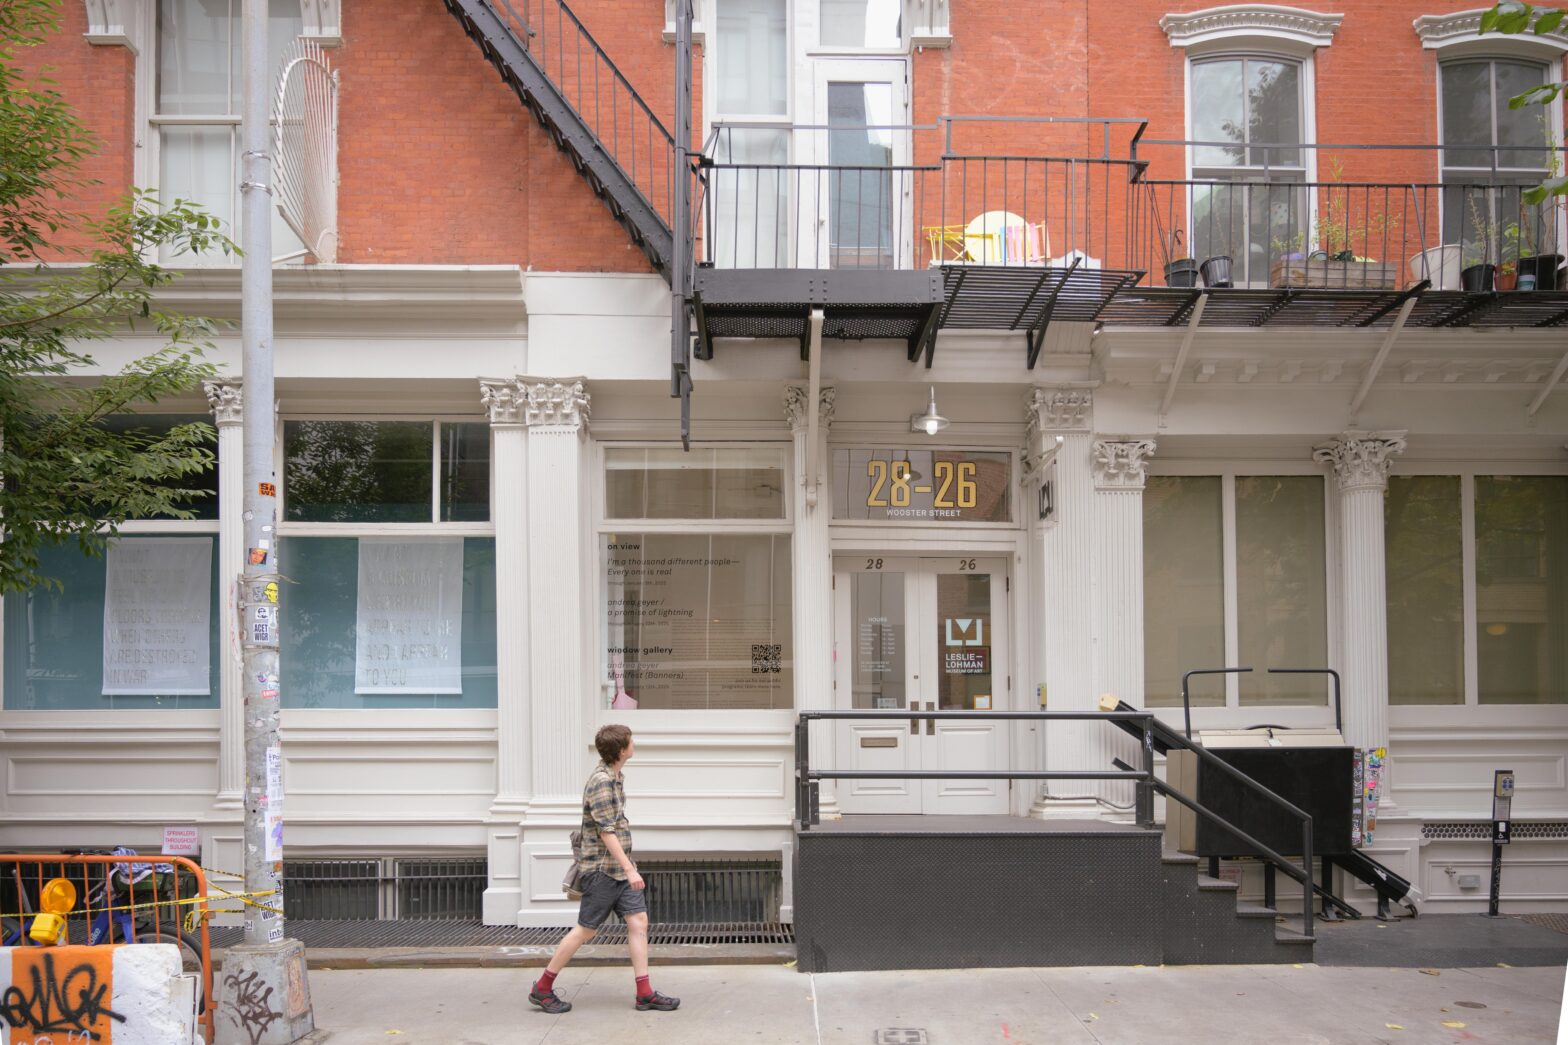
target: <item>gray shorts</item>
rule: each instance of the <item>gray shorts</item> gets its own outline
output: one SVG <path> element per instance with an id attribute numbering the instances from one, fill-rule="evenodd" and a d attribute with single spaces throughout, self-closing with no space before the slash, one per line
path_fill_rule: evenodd
<path id="1" fill-rule="evenodd" d="M 627 881 L 615 879 L 602 872 L 590 872 L 581 877 L 582 895 L 577 923 L 584 928 L 598 930 L 613 909 L 624 922 L 628 916 L 647 911 L 645 890 L 633 890 Z"/>

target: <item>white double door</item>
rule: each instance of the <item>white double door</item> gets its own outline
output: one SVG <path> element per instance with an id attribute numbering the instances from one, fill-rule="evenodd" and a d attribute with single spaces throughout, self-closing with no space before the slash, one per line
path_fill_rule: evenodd
<path id="1" fill-rule="evenodd" d="M 979 556 L 891 556 L 863 553 L 835 557 L 836 684 L 837 706 L 843 709 L 977 711 L 976 719 L 834 721 L 833 730 L 838 767 L 887 772 L 1008 768 L 1007 724 L 983 716 L 1011 706 L 1011 680 L 1007 647 L 1008 559 Z M 1006 814 L 1009 803 L 1008 780 L 967 779 L 846 779 L 838 783 L 839 804 L 845 813 Z"/>

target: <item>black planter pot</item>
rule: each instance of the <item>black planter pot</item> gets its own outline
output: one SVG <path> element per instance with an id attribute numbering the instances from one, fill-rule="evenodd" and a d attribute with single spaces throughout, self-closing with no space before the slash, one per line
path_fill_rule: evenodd
<path id="1" fill-rule="evenodd" d="M 1200 269 L 1205 286 L 1211 288 L 1228 288 L 1233 286 L 1232 277 L 1232 258 L 1228 256 L 1213 256 L 1203 262 Z"/>
<path id="2" fill-rule="evenodd" d="M 1492 292 L 1495 287 L 1496 266 L 1489 264 L 1470 265 L 1460 271 L 1461 290 L 1471 293 L 1481 293 Z"/>
<path id="3" fill-rule="evenodd" d="M 1197 286 L 1199 271 L 1197 262 L 1190 258 L 1182 258 L 1170 262 L 1165 265 L 1164 271 L 1167 286 L 1175 288 L 1193 288 Z"/>
<path id="4" fill-rule="evenodd" d="M 1534 290 L 1555 290 L 1562 289 L 1563 272 L 1561 268 L 1564 258 L 1562 254 L 1547 254 L 1530 257 L 1519 258 L 1518 271 L 1521 279 L 1527 275 L 1534 275 Z"/>

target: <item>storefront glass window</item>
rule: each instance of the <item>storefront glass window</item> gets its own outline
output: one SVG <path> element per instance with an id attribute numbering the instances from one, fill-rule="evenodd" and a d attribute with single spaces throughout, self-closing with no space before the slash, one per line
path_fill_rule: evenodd
<path id="1" fill-rule="evenodd" d="M 669 709 L 784 709 L 793 705 L 790 537 L 786 534 L 607 533 L 602 535 L 601 558 L 606 598 L 605 705 L 618 708 Z"/>
<path id="2" fill-rule="evenodd" d="M 1320 675 L 1267 675 L 1268 667 L 1323 668 L 1327 667 L 1324 486 L 1319 476 L 1240 476 L 1235 479 L 1239 664 L 1255 667 L 1254 675 L 1243 677 L 1241 705 L 1322 704 L 1328 702 L 1328 686 Z"/>
<path id="3" fill-rule="evenodd" d="M 492 708 L 497 706 L 497 646 L 494 538 L 428 535 L 401 537 L 285 537 L 280 560 L 282 633 L 281 698 L 285 708 Z"/>
<path id="4" fill-rule="evenodd" d="M 1460 704 L 1464 702 L 1463 576 L 1461 486 L 1458 476 L 1395 476 L 1390 478 L 1385 502 L 1387 621 L 1389 665 L 1389 698 L 1391 704 Z"/>
<path id="5" fill-rule="evenodd" d="M 1539 704 L 1568 702 L 1568 476 L 1511 477 L 1481 475 L 1475 479 L 1476 517 L 1476 599 L 1479 702 L 1483 704 Z"/>
<path id="6" fill-rule="evenodd" d="M 104 418 L 100 423 L 102 427 L 117 433 L 133 431 L 152 436 L 163 437 L 178 425 L 203 424 L 210 428 L 212 423 L 210 415 L 144 414 L 115 414 Z M 218 467 L 215 459 L 212 466 L 203 473 L 169 480 L 162 484 L 164 487 L 196 491 L 198 496 L 181 504 L 199 520 L 214 520 L 218 518 Z M 209 443 L 207 449 L 213 449 L 215 457 L 215 448 Z"/>
<path id="7" fill-rule="evenodd" d="M 784 519 L 785 450 L 778 448 L 698 448 L 686 453 L 677 448 L 607 448 L 606 453 L 606 517 L 610 519 L 680 519 L 701 520 L 724 519 Z"/>
<path id="8" fill-rule="evenodd" d="M 1148 478 L 1143 500 L 1144 510 L 1145 703 L 1152 707 L 1181 705 L 1181 675 L 1190 669 L 1223 665 L 1225 644 L 1221 480 L 1218 476 L 1182 477 L 1155 476 Z M 1193 706 L 1223 706 L 1226 700 L 1224 682 L 1216 676 L 1196 679 L 1191 693 Z"/>
<path id="9" fill-rule="evenodd" d="M 484 423 L 413 421 L 353 421 L 297 420 L 285 422 L 285 520 L 292 522 L 380 523 L 387 522 L 485 521 L 489 519 L 489 431 Z M 439 506 L 433 503 L 432 490 L 439 491 Z"/>
<path id="10" fill-rule="evenodd" d="M 156 535 L 135 534 L 114 542 L 104 557 L 87 557 L 73 544 L 42 551 L 42 570 L 60 581 L 59 591 L 37 589 L 5 598 L 5 710 L 189 709 L 218 707 L 220 652 L 216 537 L 210 534 Z"/>

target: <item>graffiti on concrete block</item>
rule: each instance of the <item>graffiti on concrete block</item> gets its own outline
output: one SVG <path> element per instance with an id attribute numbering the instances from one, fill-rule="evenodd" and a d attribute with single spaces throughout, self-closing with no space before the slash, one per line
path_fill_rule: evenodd
<path id="1" fill-rule="evenodd" d="M 108 949 L 88 958 L 57 962 L 51 951 L 22 948 L 13 952 L 11 983 L 0 996 L 0 1018 L 5 1028 L 17 1033 L 11 1039 L 54 1045 L 111 1041 L 114 1023 L 125 1023 L 125 1017 L 110 1008 L 112 968 Z"/>
<path id="2" fill-rule="evenodd" d="M 265 984 L 259 973 L 250 971 L 243 973 L 230 973 L 223 978 L 226 1000 L 223 1011 L 246 1034 L 253 1045 L 258 1045 L 270 1026 L 283 1017 L 272 1001 L 273 987 Z"/>

